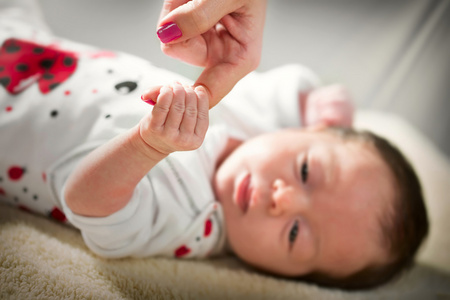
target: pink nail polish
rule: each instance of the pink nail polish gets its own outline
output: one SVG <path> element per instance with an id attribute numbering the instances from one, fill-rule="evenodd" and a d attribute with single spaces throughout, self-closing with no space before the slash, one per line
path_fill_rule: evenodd
<path id="1" fill-rule="evenodd" d="M 182 35 L 182 33 L 178 26 L 173 22 L 170 22 L 158 28 L 157 33 L 158 37 L 162 43 L 167 43 L 176 39 L 180 38 Z"/>
<path id="2" fill-rule="evenodd" d="M 147 99 L 149 100 L 145 100 L 143 101 L 153 106 L 157 103 L 151 99 Z"/>

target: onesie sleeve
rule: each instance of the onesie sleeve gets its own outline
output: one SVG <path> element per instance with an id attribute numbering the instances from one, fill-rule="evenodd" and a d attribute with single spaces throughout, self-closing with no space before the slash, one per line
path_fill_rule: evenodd
<path id="1" fill-rule="evenodd" d="M 101 256 L 111 258 L 116 258 L 130 256 L 141 256 L 143 249 L 149 242 L 153 236 L 152 227 L 155 215 L 157 209 L 153 200 L 151 186 L 148 178 L 144 177 L 136 188 L 132 197 L 126 206 L 120 210 L 106 217 L 86 217 L 75 214 L 68 208 L 63 197 L 61 199 L 63 210 L 68 220 L 76 227 L 81 230 L 82 236 L 87 246 L 95 253 Z M 61 194 L 64 195 L 64 188 Z"/>
<path id="2" fill-rule="evenodd" d="M 68 221 L 74 226 L 79 229 L 86 244 L 93 252 L 101 256 L 111 258 L 116 258 L 130 256 L 147 256 L 149 251 L 152 238 L 156 235 L 158 230 L 155 225 L 158 215 L 158 208 L 151 182 L 149 175 L 145 176 L 138 184 L 130 200 L 124 208 L 106 217 L 87 217 L 75 214 L 70 209 L 65 202 L 64 195 L 64 191 L 67 179 L 77 165 L 85 156 L 102 143 L 90 143 L 77 148 L 58 161 L 48 169 L 48 182 L 54 202 L 57 206 L 61 207 Z"/>
<path id="3" fill-rule="evenodd" d="M 235 87 L 221 102 L 214 113 L 213 117 L 225 123 L 228 127 L 232 129 L 232 134 L 246 138 L 260 134 L 288 127 L 300 127 L 302 123 L 300 114 L 299 95 L 302 92 L 306 92 L 320 85 L 320 80 L 311 70 L 301 65 L 287 65 L 262 73 L 252 72 L 240 81 Z"/>

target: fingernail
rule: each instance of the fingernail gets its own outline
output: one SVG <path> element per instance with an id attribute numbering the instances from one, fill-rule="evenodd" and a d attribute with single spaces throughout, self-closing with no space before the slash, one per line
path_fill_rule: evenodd
<path id="1" fill-rule="evenodd" d="M 182 33 L 178 26 L 173 22 L 164 25 L 159 28 L 158 27 L 157 33 L 158 37 L 162 43 L 167 43 L 176 39 L 180 38 L 182 35 Z"/>
<path id="2" fill-rule="evenodd" d="M 157 103 L 151 99 L 147 99 L 149 100 L 145 100 L 143 101 L 153 106 Z"/>

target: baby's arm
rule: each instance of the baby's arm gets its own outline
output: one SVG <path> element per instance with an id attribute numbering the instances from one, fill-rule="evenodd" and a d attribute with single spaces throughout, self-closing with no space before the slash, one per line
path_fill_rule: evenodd
<path id="1" fill-rule="evenodd" d="M 128 131 L 96 149 L 83 160 L 68 179 L 64 195 L 67 206 L 76 214 L 93 217 L 105 217 L 123 208 L 130 200 L 135 188 L 140 181 L 155 165 L 174 151 L 192 150 L 198 148 L 202 143 L 209 124 L 209 101 L 206 90 L 202 87 L 183 87 L 179 82 L 172 85 L 154 88 L 143 96 L 144 101 L 151 98 L 157 100 L 152 112 L 142 119 L 139 124 Z"/>
<path id="2" fill-rule="evenodd" d="M 305 126 L 323 125 L 330 126 L 352 127 L 354 109 L 350 95 L 347 89 L 341 85 L 331 85 L 314 89 L 306 93 L 300 94 L 300 108 L 303 122 Z"/>

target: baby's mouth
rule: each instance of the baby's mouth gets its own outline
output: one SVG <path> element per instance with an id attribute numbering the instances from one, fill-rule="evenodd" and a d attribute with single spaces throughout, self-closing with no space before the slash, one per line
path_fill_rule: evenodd
<path id="1" fill-rule="evenodd" d="M 251 183 L 251 175 L 247 174 L 240 182 L 237 188 L 236 195 L 236 202 L 244 214 L 247 212 L 251 198 L 252 189 L 250 185 Z"/>

